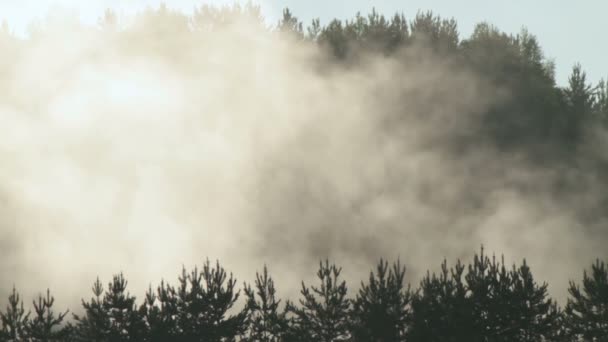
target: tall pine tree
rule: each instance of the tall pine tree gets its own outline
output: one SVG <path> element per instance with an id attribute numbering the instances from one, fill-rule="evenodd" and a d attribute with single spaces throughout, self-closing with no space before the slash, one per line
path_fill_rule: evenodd
<path id="1" fill-rule="evenodd" d="M 268 271 L 265 265 L 262 274 L 256 273 L 255 288 L 245 285 L 244 291 L 247 298 L 248 320 L 248 330 L 243 340 L 248 341 L 273 342 L 281 341 L 287 329 L 287 321 L 284 313 L 279 311 L 280 300 L 276 298 L 276 291 L 273 279 L 269 276 Z"/>
<path id="2" fill-rule="evenodd" d="M 398 261 L 389 268 L 388 262 L 381 259 L 376 267 L 376 273 L 371 272 L 367 283 L 362 283 L 353 305 L 352 316 L 352 332 L 354 341 L 375 341 L 379 342 L 386 341 L 405 341 L 407 330 L 411 317 L 410 305 L 411 297 L 410 287 L 405 285 L 404 280 L 406 270 Z"/>
<path id="3" fill-rule="evenodd" d="M 50 292 L 47 288 L 46 296 L 39 295 L 37 300 L 33 301 L 34 311 L 34 315 L 28 324 L 28 337 L 34 341 L 63 341 L 67 336 L 68 330 L 61 327 L 61 325 L 68 312 L 67 311 L 56 314 L 52 308 L 55 300 L 50 294 Z"/>
<path id="4" fill-rule="evenodd" d="M 286 339 L 290 341 L 309 341 L 330 342 L 345 341 L 350 338 L 349 325 L 349 317 L 351 304 L 347 297 L 347 289 L 345 281 L 340 280 L 341 269 L 327 261 L 321 262 L 317 274 L 320 283 L 319 287 L 312 286 L 308 287 L 302 282 L 300 306 L 296 306 L 291 303 L 287 303 L 287 311 L 293 315 L 289 335 Z"/>
<path id="5" fill-rule="evenodd" d="M 452 342 L 463 341 L 480 341 L 480 336 L 474 328 L 473 303 L 468 296 L 468 290 L 463 275 L 465 267 L 459 260 L 453 268 L 448 268 L 445 259 L 441 266 L 441 272 L 437 275 L 428 273 L 420 283 L 420 287 L 413 297 L 412 302 L 413 316 L 410 331 L 408 335 L 409 341 L 438 341 Z"/>
<path id="6" fill-rule="evenodd" d="M 592 265 L 590 274 L 585 271 L 583 277 L 582 288 L 573 282 L 570 283 L 569 292 L 570 296 L 567 303 L 565 311 L 569 330 L 576 336 L 586 341 L 606 341 L 608 338 L 608 269 L 605 263 L 598 260 Z"/>
<path id="7" fill-rule="evenodd" d="M 0 337 L 13 341 L 18 341 L 27 338 L 27 329 L 30 312 L 26 312 L 22 301 L 19 294 L 13 285 L 12 293 L 8 296 L 8 303 L 5 312 L 0 312 L 0 320 L 2 324 L 2 329 Z"/>

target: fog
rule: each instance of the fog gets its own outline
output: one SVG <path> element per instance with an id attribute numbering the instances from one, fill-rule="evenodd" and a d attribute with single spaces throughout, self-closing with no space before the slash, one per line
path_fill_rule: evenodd
<path id="1" fill-rule="evenodd" d="M 563 298 L 569 279 L 579 279 L 585 266 L 605 251 L 605 237 L 580 219 L 580 211 L 597 199 L 593 178 L 580 171 L 547 169 L 516 153 L 501 153 L 482 137 L 460 149 L 459 141 L 476 138 L 479 115 L 489 106 L 509 98 L 508 90 L 491 88 L 485 78 L 416 44 L 390 57 L 362 56 L 355 67 L 334 66 L 317 46 L 269 29 L 253 18 L 242 16 L 214 25 L 185 27 L 179 13 L 142 14 L 116 26 L 88 27 L 60 14 L 47 20 L 25 40 L 3 36 L 0 69 L 0 162 L 0 293 L 4 298 L 14 284 L 28 299 L 49 287 L 60 305 L 76 309 L 81 298 L 90 298 L 89 287 L 98 275 L 105 284 L 112 274 L 123 271 L 139 299 L 149 284 L 158 284 L 162 278 L 174 282 L 181 268 L 217 259 L 241 281 L 248 281 L 267 263 L 281 295 L 296 297 L 301 279 L 311 280 L 319 260 L 327 258 L 343 266 L 352 293 L 380 257 L 399 259 L 408 267 L 407 281 L 415 285 L 427 269 L 436 270 L 443 259 L 468 261 L 482 244 L 489 252 L 504 253 L 508 264 L 526 257 L 538 281 L 549 281 L 552 296 Z M 590 190 L 568 196 L 555 196 L 551 186 L 556 178 L 568 175 Z"/>

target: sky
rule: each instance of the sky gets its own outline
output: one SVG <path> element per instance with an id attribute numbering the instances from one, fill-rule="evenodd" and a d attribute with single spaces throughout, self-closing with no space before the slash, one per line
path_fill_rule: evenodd
<path id="1" fill-rule="evenodd" d="M 602 39 L 598 36 L 608 31 L 608 20 L 604 17 L 608 11 L 608 0 L 579 0 L 575 1 L 555 0 L 515 0 L 507 1 L 463 0 L 459 1 L 447 0 L 313 0 L 260 0 L 253 1 L 261 4 L 265 17 L 271 22 L 277 21 L 283 8 L 288 7 L 302 20 L 307 24 L 311 19 L 319 17 L 323 23 L 333 18 L 350 18 L 358 11 L 366 13 L 375 8 L 380 12 L 388 15 L 403 11 L 407 18 L 412 18 L 418 10 L 430 10 L 445 17 L 454 17 L 458 22 L 462 37 L 469 36 L 477 22 L 487 21 L 510 33 L 518 33 L 523 26 L 538 37 L 547 56 L 557 62 L 557 83 L 563 85 L 567 83 L 568 76 L 574 64 L 580 62 L 591 81 L 596 82 L 608 75 L 608 66 L 605 57 L 608 53 L 608 39 Z M 11 29 L 22 34 L 27 31 L 28 24 L 37 18 L 42 18 L 53 8 L 59 7 L 73 9 L 84 22 L 94 24 L 105 8 L 113 8 L 126 15 L 140 10 L 148 6 L 158 6 L 161 0 L 0 0 L 0 18 L 7 20 Z M 169 7 L 190 11 L 196 6 L 203 3 L 222 4 L 231 4 L 234 0 L 171 0 L 166 2 Z"/>

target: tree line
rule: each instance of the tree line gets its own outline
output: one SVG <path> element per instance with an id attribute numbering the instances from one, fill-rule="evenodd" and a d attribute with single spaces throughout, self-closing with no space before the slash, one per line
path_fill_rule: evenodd
<path id="1" fill-rule="evenodd" d="M 528 151 L 549 151 L 560 159 L 566 154 L 576 154 L 578 146 L 588 140 L 586 133 L 590 127 L 605 127 L 608 122 L 608 87 L 605 79 L 601 79 L 597 84 L 590 84 L 581 64 L 574 65 L 565 87 L 556 85 L 554 61 L 546 57 L 536 37 L 524 28 L 517 34 L 508 34 L 487 22 L 477 23 L 470 37 L 461 39 L 456 20 L 443 18 L 431 12 L 420 12 L 409 22 L 402 13 L 388 18 L 374 10 L 367 17 L 358 13 L 353 19 L 343 21 L 336 19 L 322 27 L 317 19 L 304 31 L 302 23 L 286 8 L 276 30 L 290 33 L 302 40 L 315 43 L 337 64 L 357 67 L 358 62 L 368 55 L 403 58 L 404 62 L 414 64 L 418 62 L 399 55 L 404 50 L 421 47 L 450 62 L 453 66 L 475 71 L 490 82 L 493 87 L 508 89 L 510 96 L 509 101 L 499 103 L 487 110 L 480 119 L 481 125 L 480 137 L 487 137 L 502 149 L 523 148 Z"/>
<path id="2" fill-rule="evenodd" d="M 458 261 L 450 266 L 444 259 L 439 272 L 427 273 L 414 289 L 406 281 L 406 268 L 398 261 L 391 263 L 382 259 L 357 289 L 351 290 L 341 277 L 342 269 L 326 260 L 319 263 L 316 284 L 302 284 L 298 301 L 284 301 L 277 297 L 275 284 L 266 266 L 257 274 L 253 284 L 245 284 L 239 289 L 235 278 L 218 263 L 206 261 L 200 269 L 182 270 L 175 285 L 164 281 L 154 288 L 150 285 L 141 303 L 127 289 L 127 281 L 123 274 L 116 274 L 106 286 L 98 279 L 92 284 L 92 297 L 82 300 L 82 314 L 71 314 L 55 310 L 53 297 L 48 290 L 33 301 L 33 311 L 27 310 L 18 292 L 14 288 L 8 299 L 8 304 L 0 314 L 1 323 L 0 340 L 8 341 L 324 341 L 605 341 L 608 337 L 608 267 L 598 260 L 583 272 L 582 283 L 570 282 L 568 300 L 563 308 L 548 296 L 547 283 L 536 282 L 527 261 L 509 267 L 502 258 L 487 255 L 482 248 L 467 265 Z"/>
<path id="3" fill-rule="evenodd" d="M 585 140 L 586 129 L 590 127 L 606 127 L 608 123 L 608 85 L 604 78 L 596 84 L 590 83 L 581 64 L 574 65 L 566 87 L 557 85 L 555 78 L 555 63 L 545 55 L 537 38 L 525 29 L 516 34 L 507 33 L 487 22 L 478 23 L 469 37 L 461 37 L 456 20 L 443 18 L 431 12 L 418 12 L 410 21 L 401 12 L 388 17 L 374 10 L 368 15 L 356 14 L 354 18 L 346 20 L 335 19 L 324 25 L 316 18 L 307 27 L 288 9 L 284 10 L 281 18 L 276 25 L 266 25 L 259 6 L 249 3 L 245 5 L 222 6 L 201 5 L 191 14 L 185 14 L 162 5 L 158 8 L 150 8 L 136 16 L 135 25 L 121 25 L 120 16 L 109 8 L 100 19 L 96 32 L 114 40 L 118 46 L 153 55 L 161 55 L 179 62 L 180 44 L 196 43 L 242 19 L 255 22 L 269 34 L 277 33 L 289 35 L 302 45 L 314 46 L 324 52 L 324 62 L 336 66 L 356 68 L 368 56 L 394 57 L 406 64 L 414 65 L 421 60 L 402 54 L 410 48 L 421 48 L 450 62 L 455 67 L 475 71 L 497 88 L 507 89 L 510 95 L 508 101 L 497 103 L 486 111 L 480 119 L 482 126 L 481 136 L 488 137 L 500 147 L 550 148 L 552 152 L 576 150 L 576 146 Z M 14 37 L 5 21 L 0 29 L 0 41 L 7 49 L 6 59 L 28 43 Z M 31 31 L 31 42 L 45 35 L 45 25 L 33 25 Z M 154 36 L 154 42 L 141 38 Z M 87 30 L 76 26 L 73 30 Z"/>

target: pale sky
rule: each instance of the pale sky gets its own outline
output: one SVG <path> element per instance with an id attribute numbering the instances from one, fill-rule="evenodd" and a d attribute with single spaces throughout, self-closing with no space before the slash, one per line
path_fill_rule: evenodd
<path id="1" fill-rule="evenodd" d="M 557 79 L 559 84 L 565 84 L 572 67 L 577 62 L 581 63 L 590 80 L 595 82 L 608 76 L 608 40 L 605 36 L 608 32 L 608 1 L 604 0 L 512 0 L 508 1 L 486 0 L 339 0 L 258 0 L 267 19 L 273 23 L 277 21 L 283 7 L 288 7 L 302 20 L 308 24 L 313 17 L 319 17 L 323 23 L 333 18 L 351 18 L 358 11 L 368 13 L 374 6 L 379 12 L 389 15 L 402 11 L 408 19 L 412 18 L 418 10 L 431 10 L 444 17 L 454 17 L 458 22 L 462 38 L 468 36 L 477 22 L 487 21 L 510 33 L 516 33 L 524 26 L 537 36 L 547 56 L 555 60 L 557 65 Z M 131 14 L 148 6 L 158 6 L 161 0 L 0 0 L 0 18 L 7 20 L 11 29 L 18 33 L 26 32 L 28 24 L 36 18 L 43 18 L 54 5 L 75 10 L 84 22 L 94 24 L 105 8 L 110 7 L 125 15 Z M 204 3 L 221 4 L 231 4 L 234 0 L 168 0 L 164 2 L 170 7 L 190 11 L 196 6 Z"/>

